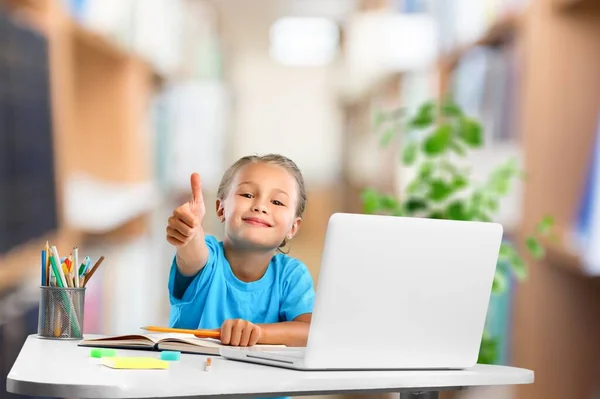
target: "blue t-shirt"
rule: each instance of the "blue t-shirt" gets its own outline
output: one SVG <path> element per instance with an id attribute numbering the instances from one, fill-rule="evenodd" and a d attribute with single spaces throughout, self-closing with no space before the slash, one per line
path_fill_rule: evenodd
<path id="1" fill-rule="evenodd" d="M 174 257 L 171 267 L 168 284 L 171 307 L 169 325 L 174 328 L 197 329 L 219 329 L 225 320 L 239 318 L 258 324 L 291 321 L 301 314 L 312 313 L 315 295 L 312 277 L 304 264 L 295 258 L 280 253 L 273 256 L 264 275 L 259 280 L 252 282 L 243 282 L 234 275 L 228 262 L 224 255 L 223 244 L 214 237 L 206 234 L 205 241 L 209 251 L 208 260 L 204 268 L 194 276 L 185 276 L 179 273 Z"/>

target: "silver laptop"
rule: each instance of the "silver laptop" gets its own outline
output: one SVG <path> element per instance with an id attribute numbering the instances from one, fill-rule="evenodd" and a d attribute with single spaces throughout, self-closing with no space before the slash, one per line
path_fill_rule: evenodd
<path id="1" fill-rule="evenodd" d="M 226 347 L 220 349 L 221 356 L 230 359 L 301 370 L 430 369 L 461 369 L 474 366 L 477 360 L 503 231 L 501 224 L 372 215 L 336 213 L 329 219 L 311 324 L 306 347 L 273 349 Z"/>

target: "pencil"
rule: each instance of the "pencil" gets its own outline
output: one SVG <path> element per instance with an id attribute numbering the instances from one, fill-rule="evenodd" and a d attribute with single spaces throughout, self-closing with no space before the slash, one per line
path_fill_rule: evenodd
<path id="1" fill-rule="evenodd" d="M 208 330 L 203 330 L 199 329 L 195 330 L 191 329 L 184 329 L 172 328 L 156 326 L 145 326 L 140 329 L 155 332 L 170 332 L 177 333 L 192 334 L 198 337 L 205 338 L 213 338 L 220 339 L 220 331 Z"/>
<path id="2" fill-rule="evenodd" d="M 55 273 L 57 280 L 61 280 L 62 286 L 60 285 L 58 286 L 63 287 L 67 287 L 67 284 L 65 276 L 62 268 L 62 264 L 59 263 L 61 258 L 60 257 L 57 250 L 56 246 L 52 246 L 51 248 L 53 255 L 52 259 L 50 259 L 55 261 L 57 270 L 55 270 Z"/>
<path id="3" fill-rule="evenodd" d="M 79 261 L 78 254 L 78 247 L 74 247 L 73 250 L 73 265 L 74 273 L 75 287 L 79 288 L 80 287 L 79 274 L 78 270 L 79 264 L 78 259 Z"/>
<path id="4" fill-rule="evenodd" d="M 46 272 L 47 274 L 46 267 L 46 254 L 45 250 L 42 250 L 41 253 L 41 286 L 43 286 L 47 285 L 46 283 L 47 279 Z"/>
<path id="5" fill-rule="evenodd" d="M 45 252 L 45 259 L 46 265 L 45 263 L 46 276 L 46 280 L 45 285 L 49 286 L 50 284 L 50 252 L 49 243 L 50 242 L 46 241 Z"/>
<path id="6" fill-rule="evenodd" d="M 86 285 L 105 258 L 103 257 L 102 255 L 93 267 L 89 272 L 90 273 L 86 273 L 84 279 L 83 287 L 87 286 Z"/>

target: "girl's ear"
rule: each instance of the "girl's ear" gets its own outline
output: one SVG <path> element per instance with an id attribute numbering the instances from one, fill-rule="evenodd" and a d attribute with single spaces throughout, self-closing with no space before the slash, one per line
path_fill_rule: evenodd
<path id="1" fill-rule="evenodd" d="M 216 212 L 217 216 L 221 222 L 224 222 L 225 217 L 224 216 L 224 202 L 219 199 L 217 199 L 216 202 Z"/>
<path id="2" fill-rule="evenodd" d="M 297 233 L 299 229 L 302 222 L 302 219 L 299 217 L 297 217 L 292 224 L 290 229 L 286 237 L 289 240 L 293 238 Z"/>

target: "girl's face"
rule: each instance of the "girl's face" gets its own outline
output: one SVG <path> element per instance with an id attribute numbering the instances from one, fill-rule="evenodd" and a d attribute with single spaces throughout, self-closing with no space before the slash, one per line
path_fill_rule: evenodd
<path id="1" fill-rule="evenodd" d="M 285 168 L 275 165 L 264 163 L 251 163 L 240 169 L 229 187 L 228 196 L 222 200 L 217 200 L 217 215 L 225 225 L 225 237 L 237 247 L 248 250 L 274 250 L 281 244 L 284 239 L 289 239 L 295 235 L 302 220 L 296 214 L 298 195 L 298 187 L 295 179 Z"/>

